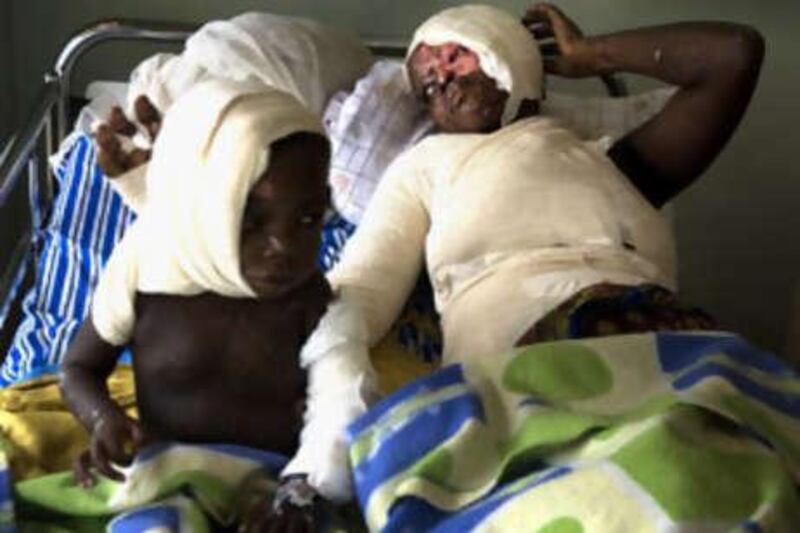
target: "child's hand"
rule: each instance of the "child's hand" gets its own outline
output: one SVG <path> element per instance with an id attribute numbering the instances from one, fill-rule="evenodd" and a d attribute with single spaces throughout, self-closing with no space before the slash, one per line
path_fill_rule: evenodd
<path id="1" fill-rule="evenodd" d="M 130 464 L 135 453 L 143 444 L 145 440 L 143 431 L 138 422 L 119 411 L 111 411 L 99 417 L 94 427 L 91 438 L 90 449 L 84 452 L 76 461 L 74 465 L 74 471 L 76 482 L 85 488 L 90 488 L 95 484 L 94 470 L 115 481 L 124 481 L 124 475 L 115 469 L 113 465 L 126 466 Z"/>
<path id="2" fill-rule="evenodd" d="M 304 477 L 292 477 L 282 481 L 272 499 L 264 497 L 251 507 L 243 519 L 239 531 L 241 533 L 277 532 L 309 533 L 315 531 L 314 520 L 314 507 L 319 497 L 315 490 L 306 481 Z"/>
<path id="3" fill-rule="evenodd" d="M 98 127 L 95 132 L 95 138 L 98 151 L 98 164 L 105 175 L 111 178 L 118 176 L 149 161 L 151 154 L 151 150 L 137 147 L 125 150 L 119 136 L 131 139 L 137 132 L 137 126 L 129 120 L 119 106 L 114 106 L 105 122 Z M 142 125 L 147 133 L 148 140 L 151 144 L 155 141 L 161 126 L 162 116 L 146 96 L 139 96 L 135 102 L 136 121 Z"/>

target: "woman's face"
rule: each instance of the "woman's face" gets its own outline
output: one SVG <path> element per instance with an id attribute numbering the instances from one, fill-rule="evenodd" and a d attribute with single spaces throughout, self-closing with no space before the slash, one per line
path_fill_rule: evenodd
<path id="1" fill-rule="evenodd" d="M 432 119 L 442 131 L 458 133 L 484 133 L 499 129 L 508 93 L 497 88 L 496 82 L 481 70 L 478 55 L 455 42 L 436 46 L 420 44 L 412 54 L 408 62 L 409 73 L 413 88 L 426 104 Z"/>
<path id="2" fill-rule="evenodd" d="M 328 141 L 320 135 L 308 134 L 297 134 L 272 144 L 269 168 L 249 193 L 242 221 L 240 249 L 240 267 L 243 278 L 259 297 L 279 297 L 300 286 L 317 271 L 317 257 L 324 215 L 329 203 L 327 176 L 329 161 Z"/>

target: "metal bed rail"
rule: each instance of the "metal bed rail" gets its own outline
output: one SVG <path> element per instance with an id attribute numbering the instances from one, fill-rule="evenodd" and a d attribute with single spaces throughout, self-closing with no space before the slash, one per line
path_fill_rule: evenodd
<path id="1" fill-rule="evenodd" d="M 67 112 L 73 72 L 78 61 L 90 50 L 102 43 L 113 41 L 145 41 L 167 43 L 181 43 L 198 27 L 190 24 L 134 20 L 114 20 L 94 23 L 72 36 L 59 54 L 52 70 L 45 74 L 42 88 L 18 135 L 13 137 L 0 164 L 0 210 L 5 206 L 8 197 L 20 178 L 22 168 L 27 164 L 39 141 L 45 142 L 46 154 L 52 154 L 66 135 L 68 128 Z"/>
<path id="2" fill-rule="evenodd" d="M 74 34 L 61 51 L 51 71 L 45 74 L 43 83 L 32 106 L 25 117 L 25 122 L 15 135 L 11 137 L 0 157 L 0 211 L 6 216 L 17 216 L 8 212 L 9 201 L 22 185 L 36 187 L 43 210 L 48 213 L 54 192 L 54 183 L 46 159 L 55 152 L 68 131 L 68 106 L 73 71 L 79 61 L 90 50 L 102 43 L 113 41 L 145 41 L 163 43 L 181 43 L 196 29 L 195 25 L 134 20 L 114 20 L 94 23 Z M 17 278 L 31 251 L 31 239 L 33 228 L 29 227 L 20 234 L 5 264 L 0 267 L 0 307 L 8 301 Z M 16 329 L 15 308 L 19 305 L 18 301 L 6 307 L 0 333 L 0 347 L 5 355 L 11 330 Z"/>

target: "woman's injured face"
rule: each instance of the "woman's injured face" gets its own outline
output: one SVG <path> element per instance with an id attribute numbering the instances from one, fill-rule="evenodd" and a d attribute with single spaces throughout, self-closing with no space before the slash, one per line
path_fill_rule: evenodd
<path id="1" fill-rule="evenodd" d="M 300 286 L 317 271 L 317 257 L 324 214 L 329 204 L 327 177 L 329 161 L 329 145 L 327 139 L 317 134 L 299 133 L 277 141 L 271 145 L 269 168 L 249 193 L 242 221 L 240 266 L 243 278 L 259 297 L 278 297 Z"/>
<path id="2" fill-rule="evenodd" d="M 456 43 L 446 43 L 438 46 L 420 44 L 409 58 L 408 67 L 413 88 L 426 104 L 432 119 L 442 131 L 449 132 L 470 133 L 489 132 L 499 129 L 506 101 L 509 95 L 506 91 L 498 89 L 496 82 L 481 70 L 478 56 L 470 50 Z"/>

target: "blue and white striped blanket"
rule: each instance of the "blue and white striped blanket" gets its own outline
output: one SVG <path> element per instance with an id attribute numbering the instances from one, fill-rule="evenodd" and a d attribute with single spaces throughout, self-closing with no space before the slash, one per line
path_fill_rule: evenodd
<path id="1" fill-rule="evenodd" d="M 0 386 L 4 386 L 46 373 L 54 371 L 61 360 L 88 311 L 91 289 L 96 285 L 99 275 L 113 248 L 134 218 L 133 213 L 125 207 L 121 199 L 103 176 L 97 164 L 92 140 L 85 136 L 77 139 L 54 170 L 57 190 L 52 208 L 44 225 L 34 228 L 34 247 L 39 250 L 37 263 L 34 267 L 34 285 L 24 297 L 22 305 L 23 317 L 0 371 Z M 38 219 L 44 219 L 45 213 L 36 213 Z"/>

